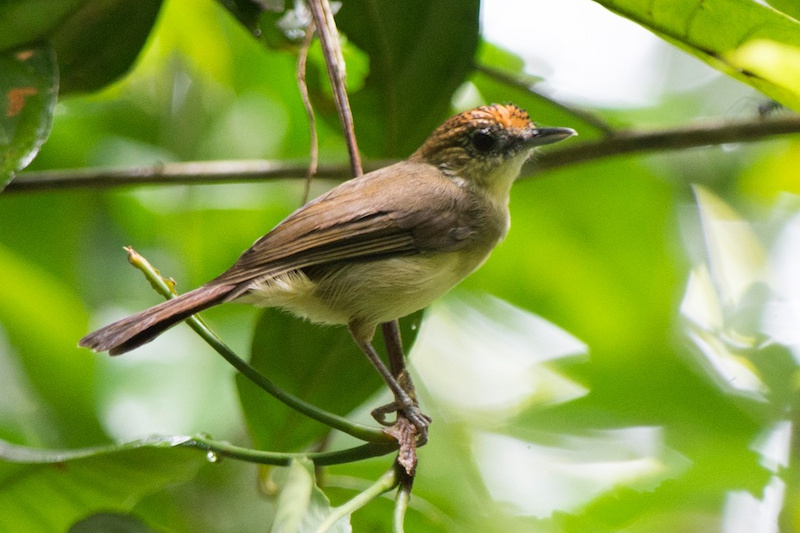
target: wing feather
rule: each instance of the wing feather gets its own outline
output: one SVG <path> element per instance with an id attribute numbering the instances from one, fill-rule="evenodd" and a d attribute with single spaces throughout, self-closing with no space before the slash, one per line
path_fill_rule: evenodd
<path id="1" fill-rule="evenodd" d="M 241 284 L 316 265 L 375 259 L 389 256 L 408 255 L 432 250 L 457 249 L 466 243 L 470 234 L 470 210 L 457 208 L 460 202 L 468 202 L 468 194 L 450 179 L 429 165 L 406 163 L 402 178 L 406 183 L 399 187 L 397 168 L 391 166 L 344 183 L 293 213 L 245 252 L 231 268 L 210 283 Z M 391 194 L 384 194 L 388 187 L 393 189 Z"/>

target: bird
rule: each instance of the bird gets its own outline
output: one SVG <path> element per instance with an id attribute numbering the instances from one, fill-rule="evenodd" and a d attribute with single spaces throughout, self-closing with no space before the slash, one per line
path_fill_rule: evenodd
<path id="1" fill-rule="evenodd" d="M 526 111 L 513 104 L 490 104 L 466 111 L 445 120 L 409 158 L 342 183 L 290 214 L 243 253 L 229 269 L 202 286 L 94 331 L 80 340 L 79 346 L 117 356 L 151 341 L 172 326 L 205 309 L 231 301 L 265 307 L 276 307 L 317 323 L 347 326 L 356 344 L 375 367 L 394 394 L 394 403 L 381 408 L 380 423 L 385 412 L 400 411 L 421 433 L 426 433 L 430 420 L 382 361 L 372 343 L 377 327 L 427 307 L 483 264 L 510 226 L 509 200 L 511 187 L 534 148 L 566 139 L 577 134 L 572 128 L 536 126 Z"/>

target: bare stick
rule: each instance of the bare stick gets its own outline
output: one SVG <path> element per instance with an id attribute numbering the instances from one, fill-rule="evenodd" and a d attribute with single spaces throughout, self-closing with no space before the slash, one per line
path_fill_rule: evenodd
<path id="1" fill-rule="evenodd" d="M 83 188 L 94 189 L 138 185 L 163 185 L 256 182 L 283 179 L 295 179 L 306 175 L 308 165 L 267 160 L 239 161 L 178 162 L 147 166 L 109 169 L 97 168 L 22 172 L 7 185 L 2 194 Z M 610 157 L 640 153 L 677 150 L 732 143 L 750 143 L 778 136 L 800 133 L 800 115 L 788 115 L 765 120 L 760 118 L 735 121 L 714 121 L 668 129 L 649 131 L 625 131 L 600 140 L 569 143 L 560 148 L 544 151 L 526 165 L 522 175 L 527 178 L 547 171 Z M 349 167 L 341 165 L 320 165 L 317 172 L 317 178 L 341 181 L 351 176 Z M 383 167 L 395 161 L 371 161 L 365 170 Z"/>
<path id="2" fill-rule="evenodd" d="M 134 167 L 112 168 L 89 168 L 39 171 L 29 171 L 19 175 L 4 189 L 3 194 L 74 189 L 100 189 L 148 185 L 176 185 L 262 182 L 276 180 L 301 178 L 307 174 L 308 168 L 307 164 L 268 160 L 232 160 L 219 161 L 178 162 Z M 342 165 L 320 165 L 317 170 L 317 178 L 341 181 L 351 176 L 349 167 Z M 368 169 L 380 168 L 394 161 L 377 161 L 368 165 Z"/>
<path id="3" fill-rule="evenodd" d="M 313 21 L 306 30 L 306 34 L 298 55 L 297 72 L 297 81 L 303 103 L 309 123 L 310 137 L 310 160 L 305 183 L 305 187 L 302 202 L 303 205 L 309 200 L 310 188 L 313 176 L 316 174 L 318 166 L 319 146 L 314 111 L 310 100 L 308 88 L 306 81 L 306 68 L 308 52 L 312 42 L 315 31 L 315 26 Z"/>
<path id="4" fill-rule="evenodd" d="M 328 73 L 330 79 L 338 113 L 346 138 L 353 176 L 357 177 L 363 174 L 361 162 L 356 140 L 353 120 L 345 85 L 345 67 L 337 29 L 330 6 L 327 0 L 308 0 L 308 5 L 311 11 L 326 61 Z"/>
<path id="5" fill-rule="evenodd" d="M 525 169 L 525 173 L 536 173 L 566 166 L 570 166 L 609 157 L 638 153 L 676 150 L 732 143 L 745 143 L 785 134 L 800 133 L 800 115 L 789 116 L 766 120 L 760 119 L 740 121 L 706 121 L 701 123 L 670 129 L 650 131 L 622 131 L 604 139 L 579 143 L 573 143 L 561 149 L 544 152 L 529 162 Z"/>

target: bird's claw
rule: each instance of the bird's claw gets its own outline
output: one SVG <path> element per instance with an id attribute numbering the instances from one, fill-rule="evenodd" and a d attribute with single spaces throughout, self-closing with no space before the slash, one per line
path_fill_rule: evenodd
<path id="1" fill-rule="evenodd" d="M 379 424 L 386 426 L 394 426 L 397 422 L 390 422 L 386 421 L 386 415 L 394 412 L 399 413 L 411 423 L 416 430 L 420 443 L 426 442 L 428 429 L 432 421 L 431 417 L 423 413 L 416 404 L 404 405 L 400 402 L 396 401 L 376 408 L 370 413 Z"/>

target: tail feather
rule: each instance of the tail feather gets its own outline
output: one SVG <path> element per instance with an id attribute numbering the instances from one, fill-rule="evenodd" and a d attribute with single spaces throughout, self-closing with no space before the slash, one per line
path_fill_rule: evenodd
<path id="1" fill-rule="evenodd" d="M 222 302 L 234 286 L 226 285 L 205 285 L 104 327 L 86 336 L 79 341 L 79 346 L 90 348 L 95 351 L 108 351 L 112 355 L 122 354 L 149 342 L 169 328 L 196 313 Z"/>

